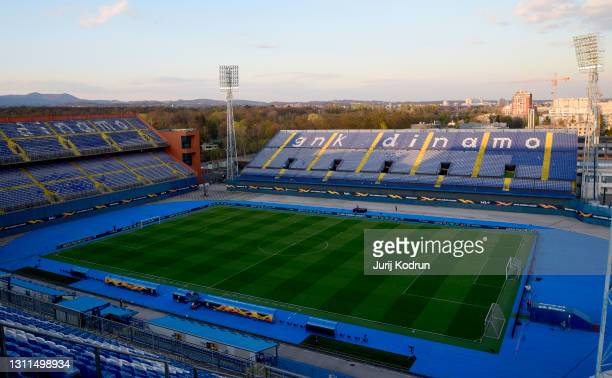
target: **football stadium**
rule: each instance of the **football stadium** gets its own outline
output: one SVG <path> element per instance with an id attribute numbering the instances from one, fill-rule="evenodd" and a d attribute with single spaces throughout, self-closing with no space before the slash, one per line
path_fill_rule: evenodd
<path id="1" fill-rule="evenodd" d="M 584 377 L 593 375 L 599 337 L 610 209 L 580 200 L 577 133 L 559 130 L 281 130 L 232 178 L 205 190 L 198 158 L 194 168 L 180 156 L 199 144 L 197 132 L 157 130 L 136 114 L 97 116 L 8 118 L 0 120 L 0 303 L 0 321 L 5 357 L 68 357 L 67 376 L 343 377 L 360 376 L 409 376 Z M 466 239 L 486 242 L 487 256 L 449 259 L 441 254 L 421 254 L 412 266 L 422 267 L 418 274 L 367 274 L 367 234 L 373 231 L 399 233 L 415 240 L 424 235 L 453 243 Z M 423 272 L 425 265 L 440 266 L 434 273 Z"/>

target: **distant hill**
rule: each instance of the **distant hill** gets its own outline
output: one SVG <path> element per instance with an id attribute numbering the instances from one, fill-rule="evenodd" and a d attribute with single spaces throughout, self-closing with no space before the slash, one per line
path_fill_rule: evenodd
<path id="1" fill-rule="evenodd" d="M 0 96 L 0 106 L 6 107 L 13 106 L 50 106 L 69 105 L 82 101 L 76 97 L 69 94 L 43 94 L 35 92 L 25 95 L 10 95 Z"/>
<path id="2" fill-rule="evenodd" d="M 225 101 L 210 99 L 176 100 L 166 101 L 150 101 L 146 100 L 140 101 L 97 100 L 92 100 L 82 99 L 66 93 L 60 94 L 43 94 L 35 92 L 24 95 L 4 95 L 0 96 L 0 107 L 5 107 L 28 106 L 32 107 L 85 106 L 97 106 L 101 107 L 118 106 L 135 106 L 133 107 L 151 106 L 199 107 L 225 106 Z M 268 103 L 247 100 L 236 100 L 233 102 L 237 105 L 261 106 L 266 105 Z"/>

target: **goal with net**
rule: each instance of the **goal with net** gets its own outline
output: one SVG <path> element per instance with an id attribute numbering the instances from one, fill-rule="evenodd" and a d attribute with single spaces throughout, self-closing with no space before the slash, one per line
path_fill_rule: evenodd
<path id="1" fill-rule="evenodd" d="M 521 275 L 521 269 L 522 265 L 520 259 L 516 257 L 510 257 L 506 265 L 506 280 L 511 279 L 519 279 Z"/>
<path id="2" fill-rule="evenodd" d="M 499 339 L 503 331 L 506 320 L 500 306 L 496 303 L 492 303 L 485 319 L 485 327 L 483 336 L 488 338 Z"/>

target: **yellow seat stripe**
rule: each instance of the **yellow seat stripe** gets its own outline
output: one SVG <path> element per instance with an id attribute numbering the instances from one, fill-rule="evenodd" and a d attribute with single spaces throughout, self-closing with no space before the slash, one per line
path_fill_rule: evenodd
<path id="1" fill-rule="evenodd" d="M 506 177 L 508 178 L 504 178 L 503 189 L 503 191 L 509 191 L 510 189 L 510 185 L 512 178 Z"/>
<path id="2" fill-rule="evenodd" d="M 329 170 L 324 177 L 322 181 L 324 182 L 328 181 L 329 177 L 331 177 L 334 171 L 330 170 Z"/>
<path id="3" fill-rule="evenodd" d="M 311 171 L 312 167 L 318 162 L 322 155 L 326 150 L 335 138 L 338 133 L 334 132 L 317 153 L 314 158 L 307 167 L 306 171 Z"/>
<path id="4" fill-rule="evenodd" d="M 546 132 L 545 147 L 543 162 L 541 180 L 548 180 L 549 178 L 550 167 L 551 159 L 551 153 L 554 133 L 550 132 Z"/>
<path id="5" fill-rule="evenodd" d="M 384 133 L 385 132 L 379 132 L 369 148 L 357 167 L 355 171 L 355 173 L 360 173 L 364 165 L 365 165 L 376 146 L 382 137 Z"/>
<path id="6" fill-rule="evenodd" d="M 438 176 L 437 180 L 435 184 L 435 188 L 439 188 L 441 186 L 443 179 L 444 181 L 445 175 L 438 175 Z"/>
<path id="7" fill-rule="evenodd" d="M 21 168 L 20 170 L 27 176 L 29 177 L 32 182 L 42 190 L 43 190 L 45 197 L 52 203 L 56 203 L 58 199 L 51 191 L 44 186 L 44 184 L 35 177 L 32 174 L 27 168 Z"/>
<path id="8" fill-rule="evenodd" d="M 261 169 L 266 169 L 266 168 L 278 155 L 286 146 L 293 138 L 297 133 L 297 131 L 291 134 L 283 143 L 273 154 L 264 164 Z"/>
<path id="9" fill-rule="evenodd" d="M 415 175 L 417 170 L 420 165 L 426 151 L 427 151 L 429 144 L 431 141 L 433 137 L 434 132 L 430 132 L 427 136 L 420 150 L 410 171 L 411 176 Z"/>
<path id="10" fill-rule="evenodd" d="M 479 150 L 473 169 L 471 176 L 472 177 L 477 177 L 479 173 L 483 159 L 486 149 L 490 135 L 490 132 L 484 132 L 483 136 Z"/>
<path id="11" fill-rule="evenodd" d="M 376 183 L 376 184 L 380 184 L 381 183 L 383 179 L 386 174 L 387 173 L 381 172 L 378 176 Z"/>

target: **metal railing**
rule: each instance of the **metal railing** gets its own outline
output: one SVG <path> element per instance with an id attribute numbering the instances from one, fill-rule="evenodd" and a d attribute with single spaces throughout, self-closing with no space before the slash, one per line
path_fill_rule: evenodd
<path id="1" fill-rule="evenodd" d="M 156 354 L 166 356 L 187 365 L 192 369 L 210 370 L 233 376 L 250 377 L 271 377 L 302 378 L 303 376 L 271 366 L 276 363 L 276 356 L 260 354 L 256 360 L 240 357 L 180 340 L 175 337 L 163 335 L 150 330 L 146 321 L 138 321 L 131 324 L 126 324 L 95 316 L 74 311 L 40 299 L 15 293 L 0 287 L 0 303 L 9 307 L 13 307 L 39 318 L 51 320 L 94 333 L 109 339 L 121 341 L 128 345 Z"/>
<path id="2" fill-rule="evenodd" d="M 102 377 L 103 365 L 101 355 L 101 351 L 105 351 L 123 356 L 127 356 L 141 360 L 152 361 L 163 364 L 164 368 L 163 369 L 165 377 L 170 377 L 170 367 L 172 362 L 162 359 L 135 353 L 124 351 L 118 351 L 115 349 L 108 347 L 93 345 L 71 339 L 48 332 L 33 329 L 29 327 L 13 325 L 1 320 L 0 321 L 0 350 L 3 356 L 7 355 L 6 328 L 11 329 L 18 330 L 42 337 L 48 339 L 59 340 L 71 345 L 77 344 L 85 348 L 94 350 L 94 366 L 98 377 Z M 197 377 L 197 368 L 193 367 L 194 377 Z M 67 357 L 74 357 L 72 356 L 64 356 Z"/>

